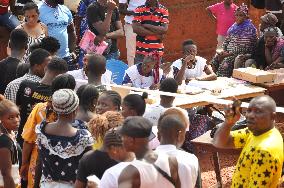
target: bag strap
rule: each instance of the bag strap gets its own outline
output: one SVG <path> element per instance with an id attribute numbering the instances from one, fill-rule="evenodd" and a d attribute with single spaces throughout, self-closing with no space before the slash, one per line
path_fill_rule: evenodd
<path id="1" fill-rule="evenodd" d="M 168 175 L 169 174 L 164 171 L 159 167 L 155 164 L 153 164 L 153 165 L 158 172 L 165 178 L 174 185 L 175 188 L 176 186 L 175 182 L 172 177 Z"/>

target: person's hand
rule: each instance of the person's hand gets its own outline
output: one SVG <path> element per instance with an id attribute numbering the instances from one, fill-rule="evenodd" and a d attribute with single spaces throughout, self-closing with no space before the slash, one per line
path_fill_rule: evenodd
<path id="1" fill-rule="evenodd" d="M 216 57 L 219 62 L 223 61 L 223 59 L 231 55 L 229 53 L 225 51 L 221 51 L 221 52 L 216 54 Z"/>
<path id="2" fill-rule="evenodd" d="M 239 60 L 242 62 L 244 62 L 246 59 L 245 55 L 241 54 L 242 55 L 238 55 Z"/>
<path id="3" fill-rule="evenodd" d="M 117 8 L 117 5 L 115 1 L 111 0 L 109 0 L 107 3 L 107 9 L 108 11 L 112 11 Z"/>
<path id="4" fill-rule="evenodd" d="M 164 75 L 170 74 L 168 73 L 172 70 L 171 69 L 172 62 L 164 62 L 166 63 L 162 63 L 160 66 L 160 67 L 163 71 Z"/>
<path id="5" fill-rule="evenodd" d="M 101 44 L 101 41 L 102 43 L 105 39 L 105 36 L 97 35 L 99 36 L 96 36 L 94 40 L 94 44 L 97 46 Z"/>
<path id="6" fill-rule="evenodd" d="M 238 100 L 234 99 L 234 100 L 233 104 L 227 105 L 224 110 L 225 112 L 225 123 L 229 125 L 229 126 L 233 126 L 240 118 L 241 114 L 240 112 L 240 108 L 241 102 Z"/>
<path id="7" fill-rule="evenodd" d="M 88 180 L 87 187 L 88 188 L 98 188 L 98 186 L 95 182 L 89 181 Z"/>
<path id="8" fill-rule="evenodd" d="M 20 175 L 23 180 L 27 180 L 28 179 L 28 175 L 29 165 L 27 162 L 26 164 L 22 164 L 21 168 L 20 169 Z"/>
<path id="9" fill-rule="evenodd" d="M 153 84 L 148 88 L 151 90 L 155 90 L 159 89 L 159 84 Z"/>

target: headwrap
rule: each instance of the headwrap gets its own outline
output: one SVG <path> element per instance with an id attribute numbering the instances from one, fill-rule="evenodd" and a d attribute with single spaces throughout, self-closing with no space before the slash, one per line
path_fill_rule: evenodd
<path id="1" fill-rule="evenodd" d="M 236 10 L 236 12 L 241 12 L 245 14 L 247 17 L 248 15 L 248 9 L 247 4 L 246 6 L 243 2 L 242 5 L 239 6 Z"/>
<path id="2" fill-rule="evenodd" d="M 275 26 L 278 21 L 277 17 L 273 14 L 272 13 L 268 13 L 260 17 L 261 20 L 266 23 L 272 25 L 270 26 Z"/>
<path id="3" fill-rule="evenodd" d="M 157 51 L 153 51 L 146 55 L 146 57 L 152 57 L 156 62 L 156 63 L 153 70 L 154 84 L 155 84 L 159 83 L 160 79 L 159 71 L 160 65 L 161 57 Z"/>
<path id="4" fill-rule="evenodd" d="M 75 92 L 73 90 L 69 89 L 61 89 L 54 92 L 54 94 L 52 96 L 52 102 L 53 110 L 58 114 L 70 114 L 76 110 L 79 104 L 79 99 Z"/>

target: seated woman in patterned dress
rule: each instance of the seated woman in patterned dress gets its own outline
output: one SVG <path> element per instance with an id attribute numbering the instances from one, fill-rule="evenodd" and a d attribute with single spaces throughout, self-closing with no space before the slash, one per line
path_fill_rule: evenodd
<path id="1" fill-rule="evenodd" d="M 52 94 L 52 103 L 53 109 L 58 115 L 58 120 L 52 124 L 44 121 L 36 127 L 37 138 L 37 142 L 39 150 L 39 154 L 42 165 L 42 175 L 40 187 L 51 188 L 68 188 L 74 187 L 79 161 L 84 153 L 92 149 L 93 140 L 89 131 L 82 129 L 78 129 L 73 127 L 72 123 L 74 120 L 79 103 L 79 99 L 74 91 L 69 89 L 61 89 Z"/>
<path id="2" fill-rule="evenodd" d="M 265 58 L 267 65 L 266 69 L 275 69 L 284 68 L 284 40 L 283 38 L 278 36 L 277 27 L 269 27 L 264 30 L 264 34 L 265 50 Z"/>
<path id="3" fill-rule="evenodd" d="M 221 52 L 217 52 L 217 54 L 212 61 L 212 67 L 214 72 L 219 76 L 227 77 L 231 77 L 234 67 L 234 63 L 237 56 L 241 55 L 245 58 L 252 55 L 255 48 L 257 39 L 256 28 L 248 17 L 248 7 L 243 4 L 236 10 L 235 17 L 236 15 L 236 22 L 230 27 L 228 31 L 228 35 L 225 40 L 223 44 L 223 49 Z"/>

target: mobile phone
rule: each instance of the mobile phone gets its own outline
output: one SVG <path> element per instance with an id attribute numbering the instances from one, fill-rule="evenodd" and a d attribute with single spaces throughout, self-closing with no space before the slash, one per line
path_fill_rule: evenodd
<path id="1" fill-rule="evenodd" d="M 239 111 L 242 103 L 240 100 L 234 100 L 232 106 L 233 112 L 234 110 L 234 115 L 236 115 L 236 112 Z"/>

